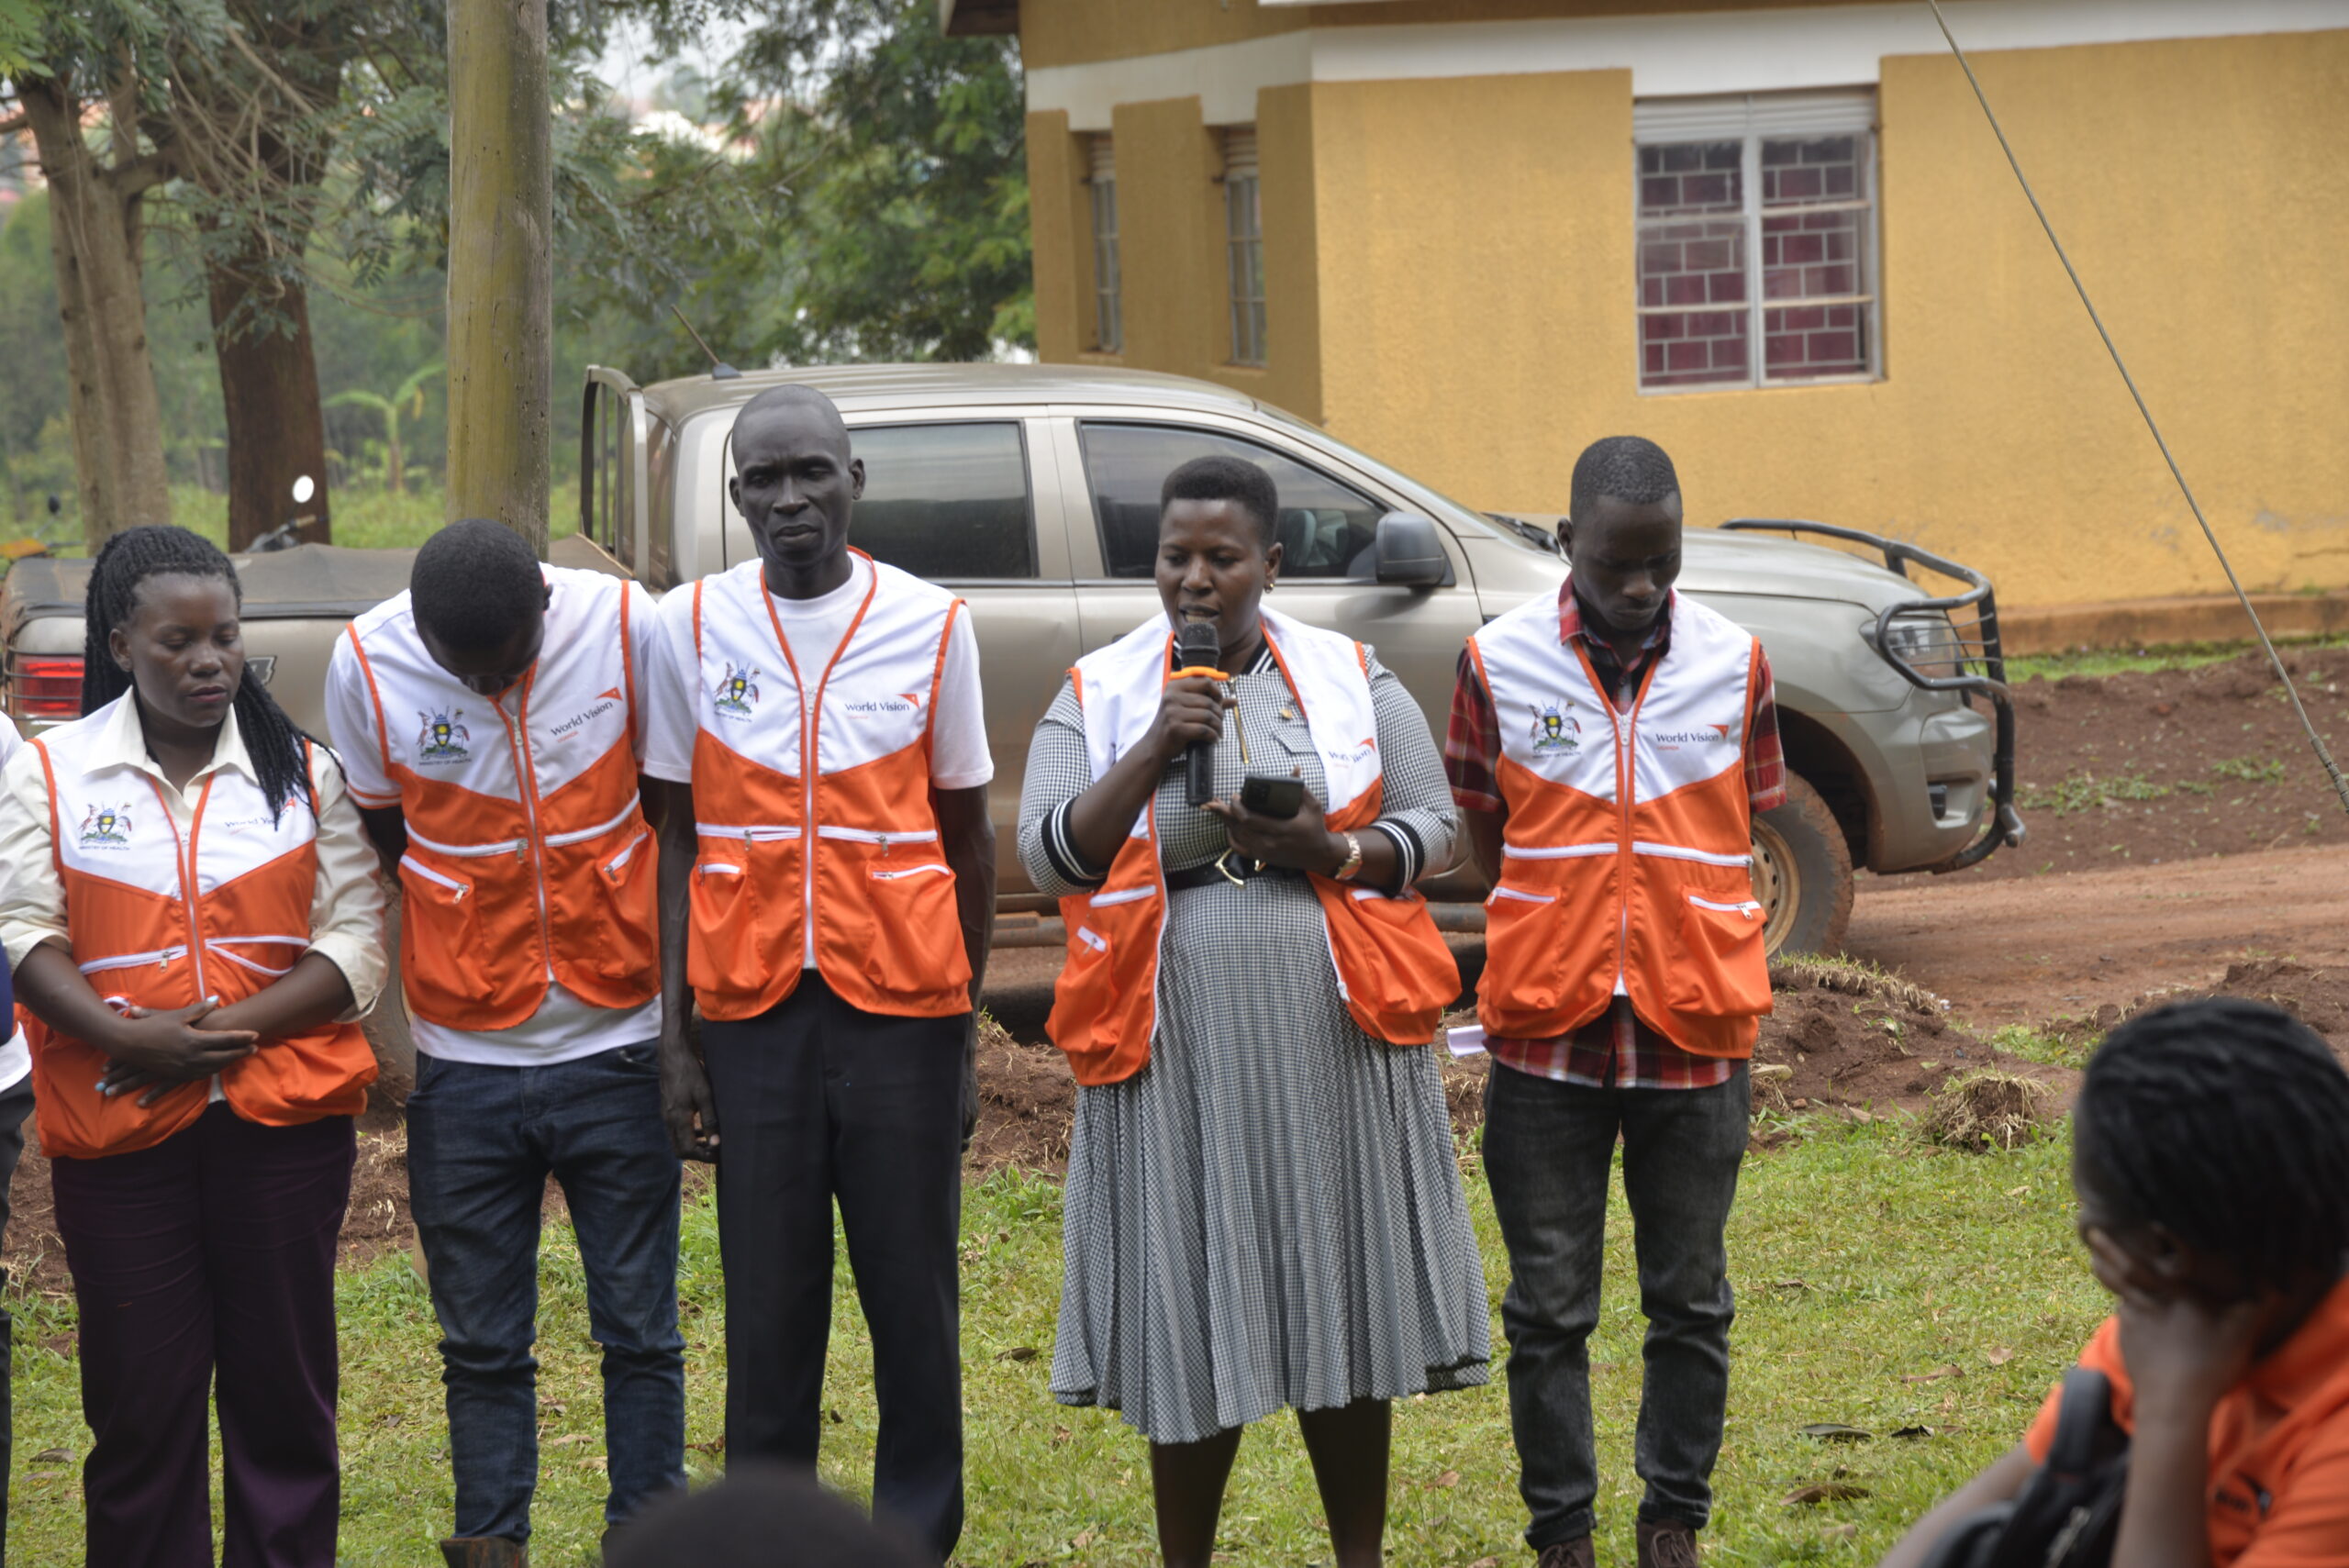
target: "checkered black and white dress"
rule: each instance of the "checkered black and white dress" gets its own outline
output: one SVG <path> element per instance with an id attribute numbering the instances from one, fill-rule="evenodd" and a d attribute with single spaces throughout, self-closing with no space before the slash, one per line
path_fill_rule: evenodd
<path id="1" fill-rule="evenodd" d="M 1303 878 L 1273 877 L 1175 892 L 1169 900 L 1151 1064 L 1130 1081 L 1079 1091 L 1064 1206 L 1064 1284 L 1051 1386 L 1061 1404 L 1111 1407 L 1156 1443 L 1192 1442 L 1289 1407 L 1314 1409 L 1484 1384 L 1488 1358 L 1488 1301 L 1432 1051 L 1387 1047 L 1356 1027 L 1338 994 L 1319 903 Z M 1396 676 L 1370 664 L 1384 777 L 1382 828 L 1396 840 L 1405 871 L 1448 862 L 1457 825 L 1439 756 L 1419 710 Z M 1077 893 L 1101 879 L 1075 855 L 1063 831 L 1066 805 L 1091 784 L 1081 705 L 1066 685 L 1039 726 L 1028 763 L 1018 840 L 1023 863 L 1042 891 Z M 1264 658 L 1234 683 L 1249 747 L 1259 771 L 1299 769 L 1316 797 L 1327 797 L 1319 757 L 1278 667 Z M 1207 863 L 1228 846 L 1219 820 L 1186 804 L 1181 764 L 1170 769 L 1156 797 L 1163 862 L 1169 872 Z M 1233 795 L 1246 772 L 1230 728 L 1217 753 L 1217 794 Z"/>

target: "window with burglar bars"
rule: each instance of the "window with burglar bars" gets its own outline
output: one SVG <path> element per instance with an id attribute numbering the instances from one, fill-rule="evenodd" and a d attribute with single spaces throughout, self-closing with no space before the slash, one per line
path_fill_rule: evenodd
<path id="1" fill-rule="evenodd" d="M 1641 385 L 1643 390 L 1720 389 L 1874 378 L 1880 373 L 1873 91 L 1648 101 L 1635 106 Z"/>
<path id="2" fill-rule="evenodd" d="M 1122 350 L 1118 210 L 1113 141 L 1108 134 L 1096 134 L 1089 139 L 1088 151 L 1096 316 L 1096 349 L 1103 353 L 1117 353 Z"/>
<path id="3" fill-rule="evenodd" d="M 1252 127 L 1229 128 L 1224 134 L 1225 162 L 1224 183 L 1227 217 L 1232 363 L 1262 366 L 1265 361 L 1266 315 L 1256 130 Z"/>

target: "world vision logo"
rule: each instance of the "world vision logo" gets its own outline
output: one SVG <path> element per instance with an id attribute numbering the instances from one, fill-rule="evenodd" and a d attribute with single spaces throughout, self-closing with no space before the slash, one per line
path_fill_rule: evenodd
<path id="1" fill-rule="evenodd" d="M 550 740 L 559 742 L 574 738 L 596 718 L 617 708 L 622 700 L 618 689 L 614 688 L 601 695 L 590 707 L 549 728 Z"/>
<path id="2" fill-rule="evenodd" d="M 132 827 L 132 818 L 128 806 L 106 806 L 94 804 L 87 811 L 79 830 L 79 843 L 85 848 L 111 848 L 127 846 Z"/>
<path id="3" fill-rule="evenodd" d="M 902 713 L 918 711 L 924 698 L 918 693 L 900 693 L 888 697 L 858 701 L 846 705 L 845 711 L 855 714 Z"/>
<path id="4" fill-rule="evenodd" d="M 1564 711 L 1564 705 L 1552 703 L 1537 708 L 1529 704 L 1529 711 L 1532 714 L 1531 750 L 1537 753 L 1558 753 L 1571 755 L 1579 750 L 1581 728 L 1577 719 Z"/>
<path id="5" fill-rule="evenodd" d="M 1377 751 L 1377 744 L 1375 737 L 1366 737 L 1360 740 L 1350 750 L 1329 749 L 1325 751 L 1325 755 L 1333 761 L 1347 764 L 1356 764 Z"/>
<path id="6" fill-rule="evenodd" d="M 728 661 L 725 674 L 713 690 L 713 706 L 718 713 L 740 718 L 750 717 L 760 699 L 760 689 L 755 682 L 761 671 L 755 666 L 737 667 Z"/>
<path id="7" fill-rule="evenodd" d="M 462 723 L 462 709 L 429 714 L 419 709 L 420 728 L 417 743 L 418 761 L 425 763 L 452 763 L 470 760 L 470 730 Z"/>
<path id="8" fill-rule="evenodd" d="M 1725 743 L 1731 740 L 1730 726 L 1713 723 L 1699 729 L 1653 732 L 1649 738 L 1658 744 L 1667 746 Z"/>

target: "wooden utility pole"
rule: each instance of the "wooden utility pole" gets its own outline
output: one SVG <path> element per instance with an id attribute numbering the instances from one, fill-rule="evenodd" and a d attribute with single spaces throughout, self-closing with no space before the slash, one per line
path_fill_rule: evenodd
<path id="1" fill-rule="evenodd" d="M 449 407 L 447 517 L 495 518 L 522 534 L 543 558 L 551 522 L 551 263 L 552 182 L 546 0 L 450 0 L 449 40 L 451 113 L 448 334 Z"/>

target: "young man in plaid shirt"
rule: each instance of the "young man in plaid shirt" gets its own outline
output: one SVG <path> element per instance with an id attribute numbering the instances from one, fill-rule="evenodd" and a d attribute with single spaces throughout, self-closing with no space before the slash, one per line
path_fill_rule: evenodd
<path id="1" fill-rule="evenodd" d="M 1494 884 L 1480 1010 L 1492 1056 L 1484 1158 L 1514 1273 L 1503 1307 L 1512 1421 L 1539 1568 L 1591 1568 L 1596 1485 L 1586 1341 L 1598 1317 L 1606 1185 L 1620 1133 L 1648 1330 L 1635 1464 L 1646 1486 L 1637 1522 L 1640 1568 L 1694 1568 L 1725 1413 L 1731 1301 L 1723 1236 L 1748 1131 L 1748 1063 L 1757 1017 L 1769 1006 L 1761 913 L 1750 884 L 1750 816 L 1786 803 L 1784 770 L 1768 666 L 1751 636 L 1671 590 L 1679 570 L 1683 508 L 1672 462 L 1653 442 L 1621 436 L 1596 442 L 1576 462 L 1569 518 L 1557 531 L 1572 572 L 1557 595 L 1499 617 L 1464 650 L 1446 743 L 1447 772 L 1480 867 Z"/>

